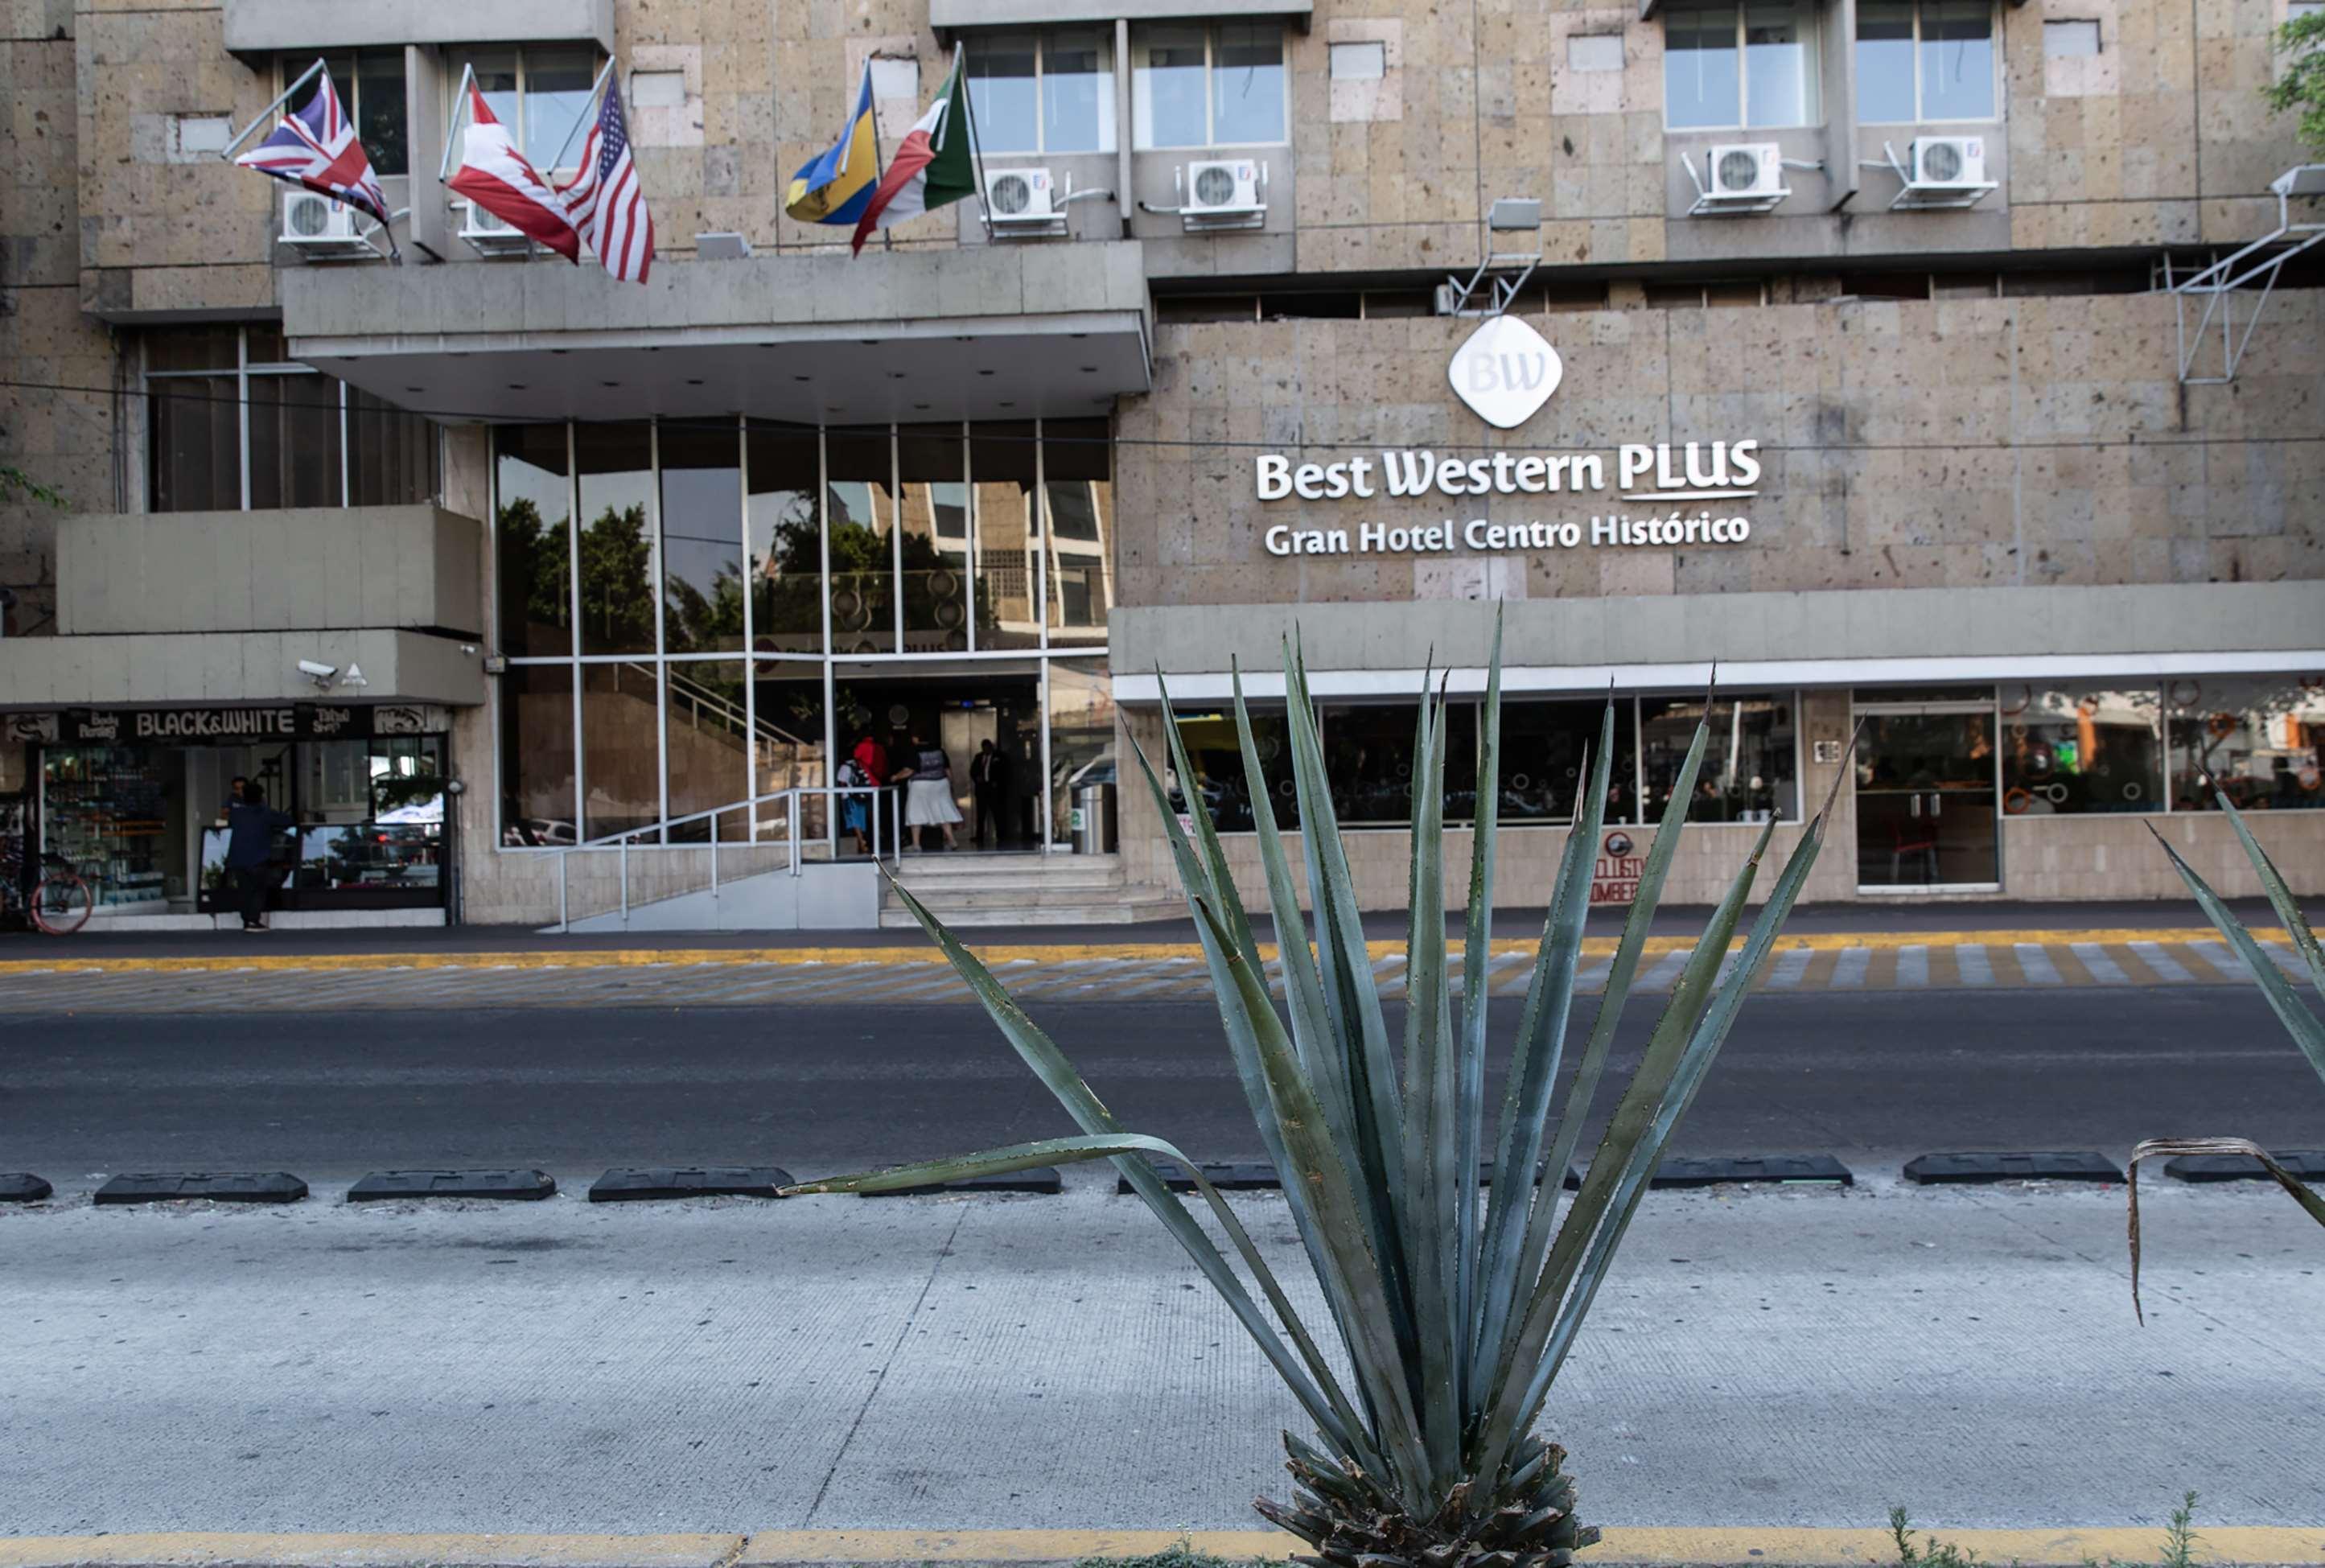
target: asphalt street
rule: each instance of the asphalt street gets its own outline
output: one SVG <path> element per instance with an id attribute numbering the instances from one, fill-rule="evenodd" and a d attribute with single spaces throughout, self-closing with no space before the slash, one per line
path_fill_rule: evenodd
<path id="1" fill-rule="evenodd" d="M 1072 1131 L 1062 1114 L 977 1009 L 912 1004 L 566 1010 L 399 1010 L 388 1000 L 359 1011 L 234 1016 L 20 1016 L 0 1046 L 0 1170 L 38 1171 L 69 1192 L 120 1170 L 290 1170 L 319 1184 L 394 1166 L 539 1166 L 575 1188 L 616 1164 L 776 1163 L 803 1176 Z M 2325 1091 L 2257 995 L 2237 985 L 2009 991 L 1763 993 L 1751 998 L 1675 1149 L 1698 1155 L 1830 1152 L 1866 1170 L 1933 1150 L 2097 1148 L 2118 1156 L 2142 1136 L 2236 1133 L 2289 1148 L 2325 1145 Z M 1203 1002 L 1088 1002 L 1033 1008 L 1127 1125 L 1171 1138 L 1203 1159 L 1258 1154 L 1212 1009 Z M 1660 1000 L 1644 997 L 1627 1013 L 1617 1062 L 1635 1054 Z M 1519 1007 L 1496 1006 L 1495 1063 L 1505 1059 Z"/>

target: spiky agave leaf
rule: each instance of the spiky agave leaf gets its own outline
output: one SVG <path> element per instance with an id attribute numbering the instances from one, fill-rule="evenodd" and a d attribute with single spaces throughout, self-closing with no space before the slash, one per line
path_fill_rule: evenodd
<path id="1" fill-rule="evenodd" d="M 2325 1081 L 2325 1023 L 2311 1011 L 2250 931 L 2193 868 L 2151 826 L 2150 830 L 2204 913 L 2244 963 L 2295 1044 Z M 2267 1153 L 2247 1140 L 2233 1137 L 2148 1139 L 2135 1146 L 2127 1167 L 2127 1222 L 2131 1289 L 2136 1319 L 2144 1324 L 2139 1288 L 2142 1238 L 2136 1184 L 2138 1164 L 2144 1159 L 2188 1155 L 2241 1154 L 2254 1157 L 2311 1217 L 2325 1227 L 2325 1202 Z M 2325 952 L 2287 884 L 2225 793 L 2216 790 L 2216 803 L 2226 815 L 2317 989 L 2325 994 Z"/>
<path id="2" fill-rule="evenodd" d="M 1649 1180 L 1718 1052 L 1820 847 L 1831 802 L 1807 828 L 1736 960 L 1728 951 L 1775 825 L 1767 827 L 1683 970 L 1579 1193 L 1561 1216 L 1560 1183 L 1533 1181 L 1538 1167 L 1562 1172 L 1592 1108 L 1705 752 L 1711 706 L 1708 699 L 1656 835 L 1579 1070 L 1552 1131 L 1552 1103 L 1580 961 L 1591 859 L 1601 828 L 1613 747 L 1612 702 L 1562 855 L 1534 961 L 1501 1121 L 1489 1142 L 1483 1087 L 1497 823 L 1500 628 L 1486 695 L 1459 1012 L 1453 1007 L 1443 893 L 1444 772 L 1450 729 L 1443 686 L 1424 686 L 1412 756 L 1413 799 L 1403 1051 L 1394 1050 L 1338 828 L 1304 664 L 1295 642 L 1284 647 L 1283 683 L 1313 942 L 1236 673 L 1237 729 L 1286 997 L 1271 997 L 1261 950 L 1164 691 L 1169 756 L 1183 782 L 1194 835 L 1165 834 L 1193 914 L 1232 1057 L 1346 1355 L 1348 1394 L 1223 1200 L 1205 1185 L 1200 1195 L 1292 1343 L 1287 1345 L 1193 1213 L 1166 1190 L 1144 1156 L 1177 1150 L 1123 1129 L 991 974 L 907 892 L 902 895 L 1015 1047 L 1082 1127 L 1084 1135 L 804 1188 L 916 1185 L 950 1174 L 1079 1159 L 1111 1158 L 1219 1290 L 1324 1437 L 1321 1449 L 1286 1434 L 1295 1501 L 1259 1506 L 1334 1568 L 1542 1568 L 1596 1537 L 1577 1521 L 1562 1451 L 1531 1430 Z M 1169 793 L 1135 738 L 1133 747 L 1158 815 L 1171 821 Z M 1477 1172 L 1491 1146 L 1496 1176 L 1481 1223 Z"/>

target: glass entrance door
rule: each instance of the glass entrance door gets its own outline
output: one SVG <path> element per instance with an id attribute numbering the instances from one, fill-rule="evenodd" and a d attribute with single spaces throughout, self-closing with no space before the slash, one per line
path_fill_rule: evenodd
<path id="1" fill-rule="evenodd" d="M 1858 707 L 1863 727 L 1856 761 L 1858 873 L 1860 890 L 1993 889 L 1999 886 L 1994 711 L 1989 703 Z"/>

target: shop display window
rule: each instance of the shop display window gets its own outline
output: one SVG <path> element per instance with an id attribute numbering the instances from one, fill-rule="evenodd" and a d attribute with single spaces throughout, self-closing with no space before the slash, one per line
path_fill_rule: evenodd
<path id="1" fill-rule="evenodd" d="M 2005 687 L 2000 694 L 2001 743 L 2005 815 L 2031 815 L 2146 812 L 2160 810 L 2162 741 L 2160 693 L 2152 686 L 2127 690 L 2048 689 L 2024 686 Z"/>
<path id="2" fill-rule="evenodd" d="M 1796 768 L 1795 704 L 1792 695 L 1765 693 L 1719 697 L 1713 701 L 1705 752 L 1684 820 L 1693 822 L 1758 822 L 1799 820 Z M 1642 698 L 1639 720 L 1644 747 L 1644 821 L 1660 821 L 1705 707 L 1701 698 Z"/>
<path id="3" fill-rule="evenodd" d="M 1601 730 L 1607 703 L 1592 700 L 1505 700 L 1502 713 L 1497 770 L 1500 788 L 1499 821 L 1511 824 L 1570 822 L 1574 819 Z M 1616 743 L 1603 820 L 1610 824 L 1635 822 L 1637 713 L 1630 698 L 1616 699 Z"/>
<path id="4" fill-rule="evenodd" d="M 2325 677 L 2311 675 L 2237 679 L 2211 677 L 2168 682 L 2171 803 L 2172 811 L 2217 811 L 2216 790 L 2241 811 L 2325 809 Z"/>
<path id="5" fill-rule="evenodd" d="M 1249 832 L 1256 828 L 1246 768 L 1242 756 L 1235 713 L 1230 706 L 1180 709 L 1177 715 L 1181 738 L 1194 772 L 1196 785 L 1219 832 Z M 1295 830 L 1301 822 L 1292 764 L 1292 748 L 1288 718 L 1281 711 L 1253 710 L 1249 716 L 1255 748 L 1261 760 L 1264 784 L 1272 798 L 1274 822 L 1284 831 Z M 1185 783 L 1174 771 L 1168 779 L 1174 811 L 1189 811 L 1184 793 Z"/>
<path id="6" fill-rule="evenodd" d="M 165 905 L 169 898 L 185 895 L 183 876 L 173 872 L 171 826 L 183 821 L 183 768 L 180 752 L 149 747 L 52 747 L 42 752 L 41 803 L 45 851 L 63 858 L 95 889 L 99 908 Z"/>

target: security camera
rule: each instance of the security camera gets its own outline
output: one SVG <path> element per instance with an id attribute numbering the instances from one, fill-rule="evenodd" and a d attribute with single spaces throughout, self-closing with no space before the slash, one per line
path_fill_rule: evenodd
<path id="1" fill-rule="evenodd" d="M 310 678 L 318 690 L 329 690 L 334 678 L 338 674 L 338 666 L 302 658 L 297 664 L 298 671 Z"/>

